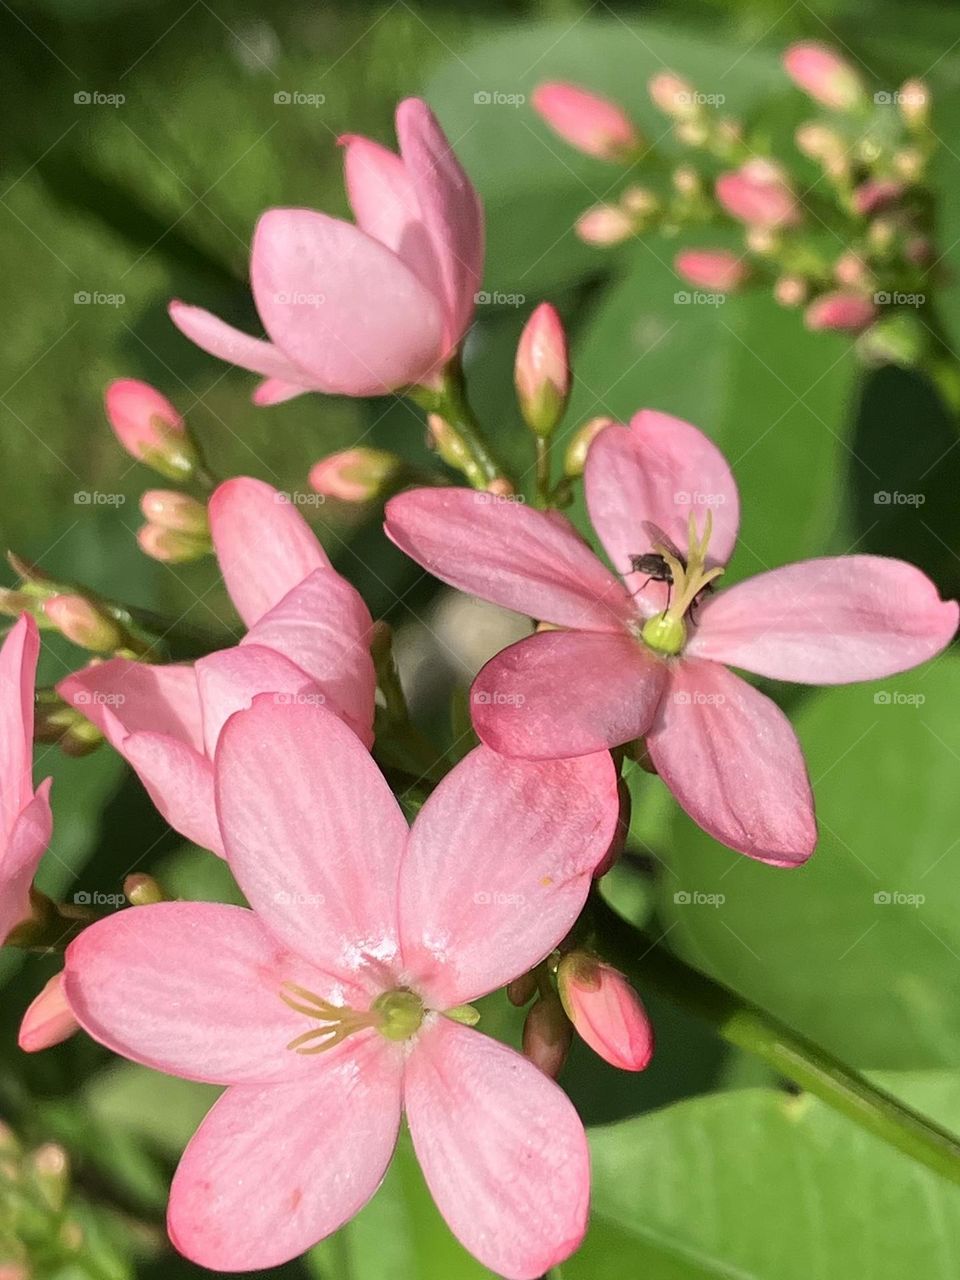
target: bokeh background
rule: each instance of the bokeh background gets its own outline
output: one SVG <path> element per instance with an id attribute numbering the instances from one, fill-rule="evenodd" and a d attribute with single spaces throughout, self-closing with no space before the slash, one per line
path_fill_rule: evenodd
<path id="1" fill-rule="evenodd" d="M 683 0 L 662 4 L 548 0 L 293 3 L 226 0 L 0 0 L 2 339 L 0 343 L 0 541 L 55 573 L 202 627 L 223 644 L 239 630 L 210 562 L 170 568 L 145 560 L 135 542 L 138 496 L 154 479 L 121 452 L 102 418 L 102 387 L 115 376 L 145 377 L 188 416 L 218 474 L 250 473 L 302 494 L 311 462 L 360 438 L 431 466 L 421 419 L 405 403 L 306 398 L 265 411 L 248 403 L 253 379 L 198 352 L 166 320 L 165 303 L 176 295 L 255 329 L 245 277 L 250 231 L 265 206 L 301 204 L 346 213 L 336 136 L 350 130 L 391 142 L 393 105 L 411 92 L 428 98 L 487 203 L 489 248 L 486 293 L 466 355 L 473 399 L 500 452 L 522 470 L 530 464 L 511 389 L 512 351 L 525 318 L 540 299 L 555 301 L 569 325 L 577 380 L 566 432 L 591 416 L 655 407 L 695 421 L 727 450 L 741 486 L 745 514 L 733 578 L 802 557 L 855 550 L 902 555 L 921 565 L 948 595 L 960 586 L 960 461 L 956 423 L 921 378 L 889 368 L 864 374 L 842 337 L 805 334 L 798 319 L 758 292 L 712 307 L 677 304 L 672 255 L 684 242 L 636 241 L 608 254 L 583 246 L 570 231 L 576 214 L 623 184 L 616 170 L 577 155 L 549 134 L 528 105 L 538 80 L 567 77 L 621 99 L 654 139 L 668 131 L 645 97 L 649 75 L 670 67 L 785 147 L 810 108 L 779 71 L 779 53 L 805 36 L 837 43 L 882 92 L 919 73 L 933 87 L 941 252 L 956 265 L 960 232 L 960 28 L 952 8 L 903 0 Z M 949 1125 L 960 1126 L 960 661 L 951 654 L 898 680 L 815 693 L 765 684 L 795 720 L 810 761 L 823 833 L 818 855 L 802 872 L 771 871 L 718 847 L 680 813 L 656 780 L 636 772 L 631 853 L 610 888 L 621 908 L 692 962 L 758 1001 Z M 838 1277 L 953 1277 L 960 1232 L 960 1194 L 807 1100 L 797 1099 L 686 1016 L 651 999 L 660 1047 L 643 1077 L 622 1077 L 577 1049 L 562 1079 L 594 1132 L 595 1218 L 585 1249 L 561 1269 L 565 1280 Z M 81 1038 L 31 1060 L 14 1050 L 17 1019 L 56 965 L 6 954 L 0 961 L 0 1113 L 28 1146 L 55 1139 L 72 1157 L 71 1215 L 83 1223 L 83 1244 L 68 1262 L 43 1214 L 30 1227 L 36 1276 L 182 1278 L 203 1274 L 168 1250 L 162 1228 L 166 1186 L 178 1153 L 215 1092 L 116 1062 Z M 56 834 L 42 877 L 50 893 L 116 893 L 129 870 L 151 870 L 183 896 L 235 896 L 221 863 L 186 846 L 164 825 L 120 760 L 107 749 L 80 761 L 41 750 L 37 776 L 54 773 Z M 339 567 L 395 626 L 419 717 L 441 739 L 454 737 L 445 699 L 517 625 L 443 592 L 382 539 L 378 511 L 305 506 Z M 276 1275 L 324 1280 L 458 1280 L 487 1274 L 455 1245 L 430 1203 L 405 1141 L 384 1188 L 353 1225 Z M 80 651 L 53 643 L 43 657 L 47 682 L 83 663 Z M 493 999 L 484 1025 L 516 1042 L 520 1015 Z M 938 298 L 949 332 L 960 335 L 960 289 L 948 280 Z M 0 1262 L 8 1244 L 14 1194 L 0 1180 Z M 881 492 L 921 495 L 921 502 L 883 504 Z"/>

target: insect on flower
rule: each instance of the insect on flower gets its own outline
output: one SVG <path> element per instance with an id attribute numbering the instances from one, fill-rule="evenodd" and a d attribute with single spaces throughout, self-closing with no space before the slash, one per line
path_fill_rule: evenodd
<path id="1" fill-rule="evenodd" d="M 629 556 L 632 572 L 647 574 L 646 580 L 631 594 L 638 595 L 652 581 L 661 582 L 667 585 L 666 607 L 669 607 L 672 589 L 675 579 L 671 560 L 676 562 L 685 573 L 688 567 L 686 558 L 669 536 L 655 523 L 645 520 L 640 523 L 652 542 L 653 551 Z M 696 624 L 695 612 L 696 606 L 703 595 L 713 591 L 712 582 L 706 582 L 695 597 L 690 609 L 690 620 Z"/>

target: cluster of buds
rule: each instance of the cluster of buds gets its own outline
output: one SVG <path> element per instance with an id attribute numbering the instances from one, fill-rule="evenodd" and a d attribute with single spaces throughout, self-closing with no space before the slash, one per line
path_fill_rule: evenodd
<path id="1" fill-rule="evenodd" d="M 801 42 L 788 48 L 782 61 L 788 78 L 822 109 L 820 116 L 799 126 L 795 140 L 799 156 L 788 162 L 767 153 L 762 139 L 722 112 L 724 96 L 703 93 L 671 71 L 654 76 L 647 87 L 654 106 L 672 121 L 673 137 L 694 156 L 673 171 L 667 191 L 629 185 L 617 199 L 586 210 L 575 229 L 589 243 L 606 247 L 655 230 L 671 237 L 701 226 L 728 226 L 742 239 L 739 250 L 705 245 L 676 253 L 674 263 L 678 276 L 696 287 L 726 293 L 752 285 L 768 288 L 783 307 L 802 307 L 808 329 L 842 331 L 858 337 L 857 349 L 865 361 L 915 365 L 921 362 L 925 340 L 920 316 L 936 259 L 926 172 L 935 139 L 929 125 L 929 92 L 921 80 L 910 79 L 895 92 L 870 93 L 858 71 L 833 49 L 816 42 Z M 550 84 L 534 95 L 533 105 L 556 132 L 582 150 L 611 159 L 626 157 L 622 139 L 636 135 L 628 115 L 614 104 L 571 86 Z M 646 149 L 661 171 L 669 167 L 653 148 Z M 636 147 L 628 153 L 633 165 L 639 156 Z M 831 237 L 841 250 L 830 253 Z"/>

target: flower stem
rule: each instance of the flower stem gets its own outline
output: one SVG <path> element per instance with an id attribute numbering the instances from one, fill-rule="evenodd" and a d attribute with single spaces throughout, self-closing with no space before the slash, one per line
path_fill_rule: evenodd
<path id="1" fill-rule="evenodd" d="M 755 1005 L 689 966 L 658 942 L 632 927 L 595 893 L 592 905 L 593 925 L 596 930 L 598 949 L 642 987 L 649 987 L 708 1022 L 721 1038 L 753 1055 L 849 1119 L 913 1159 L 954 1182 L 960 1184 L 960 1139 L 915 1111 Z"/>
<path id="2" fill-rule="evenodd" d="M 512 492 L 513 486 L 492 453 L 484 438 L 479 424 L 467 398 L 465 381 L 459 359 L 453 359 L 444 371 L 442 383 L 438 388 L 419 387 L 411 390 L 409 396 L 430 413 L 439 414 L 452 438 L 446 448 L 438 444 L 444 460 L 462 470 L 473 487 L 482 490 L 499 483 L 505 485 Z"/>

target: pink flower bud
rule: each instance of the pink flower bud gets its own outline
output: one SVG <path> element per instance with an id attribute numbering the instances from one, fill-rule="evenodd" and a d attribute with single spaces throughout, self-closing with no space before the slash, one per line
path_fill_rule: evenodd
<path id="1" fill-rule="evenodd" d="M 689 250 L 677 254 L 674 260 L 674 267 L 678 274 L 695 286 L 710 290 L 731 291 L 740 286 L 748 277 L 749 269 L 737 255 L 727 251 Z"/>
<path id="2" fill-rule="evenodd" d="M 918 78 L 910 78 L 902 85 L 897 97 L 898 104 L 902 118 L 911 129 L 918 130 L 926 126 L 929 117 L 930 95 L 929 89 L 925 82 Z"/>
<path id="3" fill-rule="evenodd" d="M 804 303 L 807 299 L 809 290 L 807 283 L 803 278 L 795 276 L 783 276 L 777 279 L 774 288 L 774 297 L 777 303 L 783 307 L 794 308 Z"/>
<path id="4" fill-rule="evenodd" d="M 28 1007 L 21 1022 L 18 1039 L 19 1046 L 24 1052 L 32 1053 L 51 1047 L 67 1039 L 77 1030 L 79 1025 L 73 1015 L 65 997 L 61 972 L 52 977 Z"/>
<path id="5" fill-rule="evenodd" d="M 648 1065 L 653 1051 L 653 1030 L 639 997 L 620 972 L 585 952 L 576 950 L 563 957 L 558 970 L 558 988 L 563 1007 L 581 1038 L 604 1060 L 624 1070 L 641 1071 Z"/>
<path id="6" fill-rule="evenodd" d="M 199 559 L 211 552 L 212 548 L 209 539 L 196 536 L 149 522 L 137 531 L 137 540 L 142 551 L 151 558 L 164 563 L 185 563 Z"/>
<path id="7" fill-rule="evenodd" d="M 834 265 L 834 276 L 838 283 L 848 288 L 864 288 L 869 284 L 871 278 L 866 264 L 862 258 L 852 250 L 848 250 L 839 257 Z"/>
<path id="8" fill-rule="evenodd" d="M 905 189 L 903 183 L 890 179 L 872 179 L 863 183 L 853 192 L 852 203 L 856 212 L 862 216 L 868 216 L 886 209 L 897 202 L 904 195 Z"/>
<path id="9" fill-rule="evenodd" d="M 634 234 L 634 220 L 626 211 L 614 205 L 600 204 L 589 209 L 578 218 L 575 227 L 576 234 L 587 244 L 604 247 L 619 244 Z"/>
<path id="10" fill-rule="evenodd" d="M 357 447 L 327 456 L 314 464 L 309 473 L 309 483 L 317 493 L 351 503 L 367 502 L 384 495 L 402 471 L 402 462 L 397 456 L 386 451 L 363 447 Z"/>
<path id="11" fill-rule="evenodd" d="M 531 430 L 542 436 L 550 435 L 561 419 L 569 397 L 571 377 L 566 336 L 561 320 L 555 308 L 550 303 L 542 303 L 533 312 L 526 323 L 518 345 L 515 363 L 515 383 L 522 416 Z"/>
<path id="12" fill-rule="evenodd" d="M 143 514 L 150 522 L 160 527 L 202 537 L 209 535 L 209 524 L 206 506 L 192 497 L 175 491 L 159 490 L 148 490 L 141 496 L 140 507 Z"/>
<path id="13" fill-rule="evenodd" d="M 557 135 L 584 153 L 609 161 L 623 161 L 642 146 L 642 139 L 629 117 L 619 106 L 607 99 L 569 83 L 547 82 L 538 86 L 532 96 L 532 106 Z"/>
<path id="14" fill-rule="evenodd" d="M 78 646 L 100 653 L 111 653 L 121 648 L 124 642 L 123 634 L 117 623 L 100 611 L 92 602 L 80 595 L 61 594 L 50 597 L 43 602 L 43 610 L 46 617 L 65 637 Z"/>
<path id="15" fill-rule="evenodd" d="M 846 60 L 828 46 L 816 41 L 798 42 L 789 47 L 783 56 L 783 65 L 788 75 L 798 87 L 822 105 L 837 111 L 849 111 L 863 101 L 865 96 L 863 83 L 858 73 Z"/>
<path id="16" fill-rule="evenodd" d="M 721 174 L 716 181 L 716 196 L 726 211 L 744 223 L 766 229 L 794 225 L 800 221 L 800 212 L 796 197 L 779 167 L 765 159 L 746 162 L 739 170 Z"/>
<path id="17" fill-rule="evenodd" d="M 559 998 L 555 996 L 546 996 L 538 999 L 528 1012 L 524 1025 L 522 1042 L 524 1055 L 529 1059 L 545 1074 L 555 1079 L 563 1068 L 572 1042 L 572 1028 Z"/>
<path id="18" fill-rule="evenodd" d="M 108 419 L 120 443 L 129 454 L 171 479 L 182 480 L 191 477 L 197 462 L 196 450 L 188 435 L 182 417 L 165 397 L 146 383 L 132 379 L 121 379 L 111 383 L 105 391 L 105 406 Z"/>
<path id="19" fill-rule="evenodd" d="M 614 424 L 614 419 L 606 416 L 598 416 L 589 420 L 574 433 L 567 448 L 564 459 L 564 474 L 572 479 L 582 475 L 585 467 L 587 455 L 592 442 L 601 431 Z"/>
<path id="20" fill-rule="evenodd" d="M 652 102 L 660 111 L 672 119 L 682 121 L 693 119 L 701 112 L 693 86 L 687 81 L 671 72 L 663 72 L 655 75 L 648 81 L 648 92 Z"/>
<path id="21" fill-rule="evenodd" d="M 133 873 L 125 877 L 123 884 L 123 892 L 130 903 L 135 906 L 150 905 L 166 901 L 167 897 L 157 880 L 148 874 L 144 873 Z"/>
<path id="22" fill-rule="evenodd" d="M 837 291 L 821 295 L 808 305 L 804 318 L 806 327 L 812 331 L 831 330 L 857 333 L 867 327 L 874 319 L 876 312 L 873 302 L 862 294 L 844 291 Z"/>

